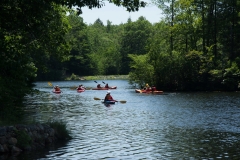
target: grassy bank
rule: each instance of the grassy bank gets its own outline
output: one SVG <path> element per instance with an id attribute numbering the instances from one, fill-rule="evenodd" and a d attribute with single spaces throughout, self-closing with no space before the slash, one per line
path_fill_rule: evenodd
<path id="1" fill-rule="evenodd" d="M 107 80 L 120 79 L 127 79 L 125 80 L 129 79 L 129 76 L 127 75 L 104 75 L 88 76 L 80 76 L 73 74 L 72 75 L 66 78 L 65 80 L 99 80 L 99 79 L 103 80 Z"/>

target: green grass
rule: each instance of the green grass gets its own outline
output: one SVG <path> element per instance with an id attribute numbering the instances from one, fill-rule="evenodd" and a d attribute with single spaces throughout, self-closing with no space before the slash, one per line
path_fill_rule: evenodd
<path id="1" fill-rule="evenodd" d="M 126 80 L 130 78 L 129 77 L 128 75 L 103 75 L 87 76 L 80 76 L 73 74 L 71 76 L 66 78 L 65 80 L 100 80 L 98 79 L 105 80 L 111 80 L 118 79 L 122 79 Z"/>

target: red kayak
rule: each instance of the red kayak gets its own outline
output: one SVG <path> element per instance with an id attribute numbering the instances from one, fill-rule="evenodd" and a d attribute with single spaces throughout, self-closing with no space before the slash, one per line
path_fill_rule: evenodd
<path id="1" fill-rule="evenodd" d="M 113 86 L 111 87 L 107 87 L 105 88 L 112 89 L 117 89 L 117 86 Z"/>
<path id="2" fill-rule="evenodd" d="M 96 88 L 92 88 L 92 90 L 104 90 L 113 89 L 117 89 L 117 86 L 113 86 L 111 87 L 104 87 Z"/>
<path id="3" fill-rule="evenodd" d="M 147 93 L 158 94 L 162 94 L 163 92 L 164 91 L 160 91 L 154 90 L 156 91 L 149 90 L 145 90 L 141 89 L 143 90 L 139 89 L 135 89 L 135 92 L 138 93 Z"/>
<path id="4" fill-rule="evenodd" d="M 80 93 L 85 91 L 85 89 L 78 89 L 77 92 Z"/>
<path id="5" fill-rule="evenodd" d="M 100 88 L 92 88 L 92 90 L 108 90 L 109 88 L 102 87 Z"/>
<path id="6" fill-rule="evenodd" d="M 53 91 L 55 90 L 51 91 L 56 94 L 60 94 L 62 91 Z"/>

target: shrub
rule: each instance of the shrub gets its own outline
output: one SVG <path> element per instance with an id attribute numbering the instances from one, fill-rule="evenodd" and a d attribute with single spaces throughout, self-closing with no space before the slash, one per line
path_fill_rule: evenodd
<path id="1" fill-rule="evenodd" d="M 67 126 L 65 122 L 59 121 L 61 122 L 55 121 L 51 122 L 48 122 L 49 126 L 55 130 L 56 135 L 58 139 L 71 139 L 72 137 L 70 136 L 70 132 L 71 131 L 67 130 Z"/>

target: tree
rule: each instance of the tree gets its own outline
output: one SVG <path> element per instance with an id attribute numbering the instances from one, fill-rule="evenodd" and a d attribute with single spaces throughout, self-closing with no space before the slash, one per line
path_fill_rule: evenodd
<path id="1" fill-rule="evenodd" d="M 122 61 L 121 70 L 121 74 L 128 74 L 130 70 L 129 64 L 131 60 L 128 56 L 128 54 L 132 54 L 141 55 L 148 53 L 147 52 L 146 48 L 145 48 L 152 31 L 152 24 L 143 17 L 139 17 L 139 19 L 135 22 L 131 22 L 131 20 L 129 19 L 127 24 L 125 24 L 124 29 L 124 31 L 121 42 L 121 49 L 120 49 Z"/>
<path id="2" fill-rule="evenodd" d="M 167 23 L 169 24 L 170 28 L 170 44 L 171 50 L 170 55 L 171 53 L 174 49 L 174 41 L 173 43 L 174 39 L 173 34 L 171 29 L 174 25 L 174 21 L 176 9 L 175 4 L 176 0 L 152 0 L 154 4 L 155 3 L 160 9 L 162 9 L 164 15 L 165 13 L 166 17 L 166 19 L 165 17 Z"/>
<path id="3" fill-rule="evenodd" d="M 91 51 L 89 42 L 87 30 L 87 26 L 83 21 L 82 17 L 78 16 L 75 12 L 71 12 L 68 16 L 69 23 L 71 27 L 70 31 L 68 33 L 66 36 L 67 41 L 69 41 L 71 45 L 71 49 L 68 62 L 66 61 L 64 66 L 66 69 L 66 74 L 69 75 L 74 74 L 72 73 L 79 75 L 91 75 L 92 73 L 91 69 L 90 68 L 90 60 L 89 55 Z"/>
<path id="4" fill-rule="evenodd" d="M 116 27 L 110 24 L 109 22 L 107 26 L 105 26 L 100 23 L 94 23 L 94 24 L 88 27 L 88 36 L 90 41 L 91 55 L 90 53 L 92 67 L 93 65 L 95 69 L 95 74 L 118 74 L 119 72 L 120 58 L 119 45 L 117 33 L 113 31 L 117 28 L 114 28 Z M 99 20 L 95 22 L 100 22 Z"/>
<path id="5" fill-rule="evenodd" d="M 130 74 L 129 72 L 130 83 L 132 84 L 136 83 L 140 86 L 138 87 L 145 86 L 143 85 L 147 83 L 151 84 L 154 84 L 154 80 L 153 78 L 154 74 L 154 70 L 153 66 L 149 62 L 149 58 L 147 54 L 143 55 L 138 55 L 130 54 L 128 55 L 131 60 L 132 60 L 130 64 L 131 70 Z"/>

